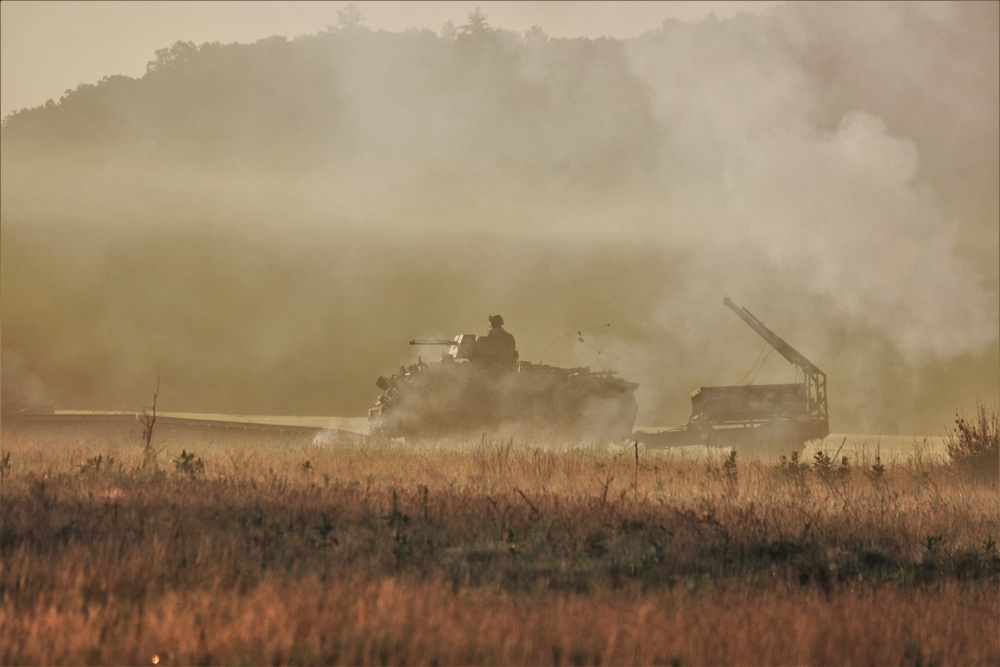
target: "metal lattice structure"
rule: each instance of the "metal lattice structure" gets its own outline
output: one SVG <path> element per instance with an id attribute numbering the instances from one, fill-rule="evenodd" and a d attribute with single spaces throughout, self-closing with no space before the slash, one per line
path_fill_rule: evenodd
<path id="1" fill-rule="evenodd" d="M 806 441 L 822 439 L 829 434 L 826 374 L 797 350 L 766 326 L 746 308 L 739 307 L 727 297 L 722 303 L 731 309 L 773 348 L 798 369 L 803 382 L 783 384 L 744 385 L 700 387 L 691 393 L 692 411 L 686 426 L 653 433 L 637 432 L 634 437 L 653 448 L 701 445 L 719 447 L 730 447 L 758 455 L 766 455 L 801 451 Z"/>
<path id="2" fill-rule="evenodd" d="M 815 434 L 812 439 L 820 439 L 829 434 L 829 424 L 827 394 L 827 375 L 797 350 L 770 329 L 747 309 L 738 306 L 727 296 L 722 303 L 732 310 L 772 347 L 791 363 L 796 366 L 803 376 L 803 383 L 805 387 L 804 404 L 804 415 L 812 428 L 811 432 Z"/>

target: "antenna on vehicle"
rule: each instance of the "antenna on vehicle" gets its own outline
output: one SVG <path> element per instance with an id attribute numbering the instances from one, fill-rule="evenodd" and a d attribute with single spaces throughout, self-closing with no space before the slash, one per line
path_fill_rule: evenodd
<path id="1" fill-rule="evenodd" d="M 552 345 L 561 340 L 570 336 L 577 335 L 580 343 L 585 342 L 582 335 L 585 332 L 612 326 L 609 322 L 608 324 L 592 327 L 571 332 L 556 338 L 549 343 L 543 351 L 539 360 L 539 364 L 541 364 L 547 351 L 551 348 Z"/>

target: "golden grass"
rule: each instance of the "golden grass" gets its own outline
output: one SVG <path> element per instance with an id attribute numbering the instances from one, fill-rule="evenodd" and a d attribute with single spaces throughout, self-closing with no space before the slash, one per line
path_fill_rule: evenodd
<path id="1" fill-rule="evenodd" d="M 158 655 L 160 664 L 236 663 L 241 664 L 672 664 L 997 664 L 997 639 L 985 636 L 996 618 L 997 602 L 987 592 L 956 584 L 910 591 L 889 587 L 867 587 L 827 596 L 815 589 L 780 585 L 771 590 L 749 591 L 734 585 L 691 592 L 673 587 L 648 591 L 603 589 L 589 594 L 544 591 L 514 595 L 476 588 L 454 594 L 440 582 L 413 582 L 392 578 L 370 581 L 274 576 L 238 591 L 220 582 L 199 591 L 172 590 L 141 606 L 113 598 L 95 610 L 39 605 L 16 617 L 5 618 L 5 664 L 24 662 L 51 664 L 148 664 Z"/>
<path id="2" fill-rule="evenodd" d="M 554 450 L 489 439 L 465 446 L 409 448 L 392 443 L 322 448 L 302 444 L 277 447 L 262 438 L 236 446 L 193 440 L 171 444 L 160 456 L 160 471 L 142 471 L 140 442 L 5 431 L 0 540 L 0 664 L 153 664 L 288 664 L 1000 664 L 1000 555 L 1000 500 L 996 486 L 965 482 L 946 468 L 917 459 L 876 471 L 873 461 L 852 461 L 847 467 L 806 464 L 680 460 L 627 448 Z M 176 470 L 182 448 L 204 460 L 204 472 Z"/>

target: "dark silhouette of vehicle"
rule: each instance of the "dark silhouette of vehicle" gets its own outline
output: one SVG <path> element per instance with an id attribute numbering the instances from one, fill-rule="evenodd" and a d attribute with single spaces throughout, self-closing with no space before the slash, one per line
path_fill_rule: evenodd
<path id="1" fill-rule="evenodd" d="M 369 411 L 369 425 L 374 436 L 412 440 L 445 439 L 464 439 L 499 434 L 540 442 L 585 444 L 615 441 L 631 436 L 638 408 L 634 393 L 639 385 L 617 377 L 614 371 L 591 371 L 589 367 L 564 368 L 519 360 L 515 349 L 499 354 L 487 335 L 463 334 L 452 339 L 412 340 L 411 345 L 446 346 L 439 361 L 426 363 L 419 358 L 416 364 L 400 368 L 397 374 L 379 377 L 376 383 L 383 392 Z"/>
<path id="2" fill-rule="evenodd" d="M 824 439 L 829 433 L 826 374 L 799 352 L 767 327 L 748 310 L 737 306 L 728 297 L 722 302 L 741 318 L 771 346 L 797 368 L 803 378 L 800 383 L 702 387 L 691 393 L 692 411 L 686 426 L 654 433 L 636 432 L 634 438 L 652 448 L 703 445 L 718 447 L 729 447 L 746 454 L 765 457 L 802 451 L 807 441 Z"/>

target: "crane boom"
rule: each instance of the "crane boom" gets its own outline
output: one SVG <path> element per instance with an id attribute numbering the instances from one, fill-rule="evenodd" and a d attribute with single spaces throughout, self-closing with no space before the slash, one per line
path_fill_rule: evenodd
<path id="1" fill-rule="evenodd" d="M 730 298 L 725 297 L 723 303 L 731 309 L 753 329 L 770 345 L 791 363 L 796 366 L 805 374 L 822 374 L 821 370 L 788 343 L 764 325 L 762 321 L 745 308 L 737 306 Z"/>

